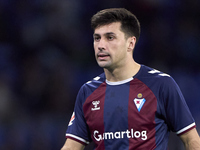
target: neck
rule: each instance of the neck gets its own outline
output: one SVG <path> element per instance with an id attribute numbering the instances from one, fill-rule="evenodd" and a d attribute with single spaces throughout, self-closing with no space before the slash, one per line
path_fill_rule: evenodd
<path id="1" fill-rule="evenodd" d="M 140 68 L 140 64 L 136 63 L 134 60 L 132 61 L 126 65 L 121 67 L 118 67 L 114 69 L 108 69 L 104 68 L 104 73 L 105 71 L 106 78 L 108 81 L 115 82 L 124 80 L 128 79 L 132 77 L 138 72 Z"/>

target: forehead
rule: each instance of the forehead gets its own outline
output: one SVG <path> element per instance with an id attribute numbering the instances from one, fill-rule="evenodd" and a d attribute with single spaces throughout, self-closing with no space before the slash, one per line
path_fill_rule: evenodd
<path id="1" fill-rule="evenodd" d="M 103 25 L 98 27 L 94 30 L 94 34 L 101 34 L 99 35 L 104 34 L 110 32 L 115 33 L 117 33 L 115 34 L 122 32 L 120 33 L 124 33 L 121 31 L 121 23 L 119 22 L 113 22 L 115 23 L 106 24 L 108 25 Z"/>

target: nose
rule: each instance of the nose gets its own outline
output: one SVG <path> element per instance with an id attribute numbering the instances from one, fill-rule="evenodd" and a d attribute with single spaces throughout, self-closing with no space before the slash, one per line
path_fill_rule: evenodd
<path id="1" fill-rule="evenodd" d="M 98 50 L 101 51 L 105 50 L 106 49 L 102 47 L 98 47 Z"/>
<path id="2" fill-rule="evenodd" d="M 98 43 L 98 50 L 102 51 L 105 50 L 105 44 L 106 44 L 104 39 L 101 39 Z"/>

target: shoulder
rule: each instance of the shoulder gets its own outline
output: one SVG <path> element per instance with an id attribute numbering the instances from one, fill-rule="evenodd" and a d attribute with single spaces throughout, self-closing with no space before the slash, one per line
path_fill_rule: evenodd
<path id="1" fill-rule="evenodd" d="M 104 82 L 106 78 L 105 75 L 105 73 L 103 73 L 95 77 L 91 80 L 85 83 L 84 85 L 87 86 L 93 86 L 98 85 Z"/>
<path id="2" fill-rule="evenodd" d="M 170 75 L 156 69 L 151 68 L 143 65 L 141 65 L 141 69 L 140 70 L 136 76 L 136 78 L 137 78 L 142 81 L 148 84 L 148 83 L 151 84 L 151 83 L 154 84 L 164 84 L 169 85 L 175 82 L 174 81 L 174 80 Z"/>
<path id="3" fill-rule="evenodd" d="M 91 80 L 82 85 L 82 86 L 79 91 L 79 95 L 80 93 L 85 95 L 85 97 L 87 97 L 94 91 L 98 88 L 99 88 L 100 85 L 105 82 L 105 74 L 103 73 L 97 76 Z"/>
<path id="4" fill-rule="evenodd" d="M 103 73 L 95 77 L 89 81 L 84 84 L 83 84 L 82 88 L 87 88 L 85 89 L 90 88 L 91 88 L 95 89 L 99 87 L 105 80 L 106 78 L 105 77 L 105 73 Z"/>
<path id="5" fill-rule="evenodd" d="M 167 94 L 177 92 L 177 91 L 179 92 L 180 90 L 178 84 L 176 82 L 170 75 L 156 69 L 151 68 L 143 65 L 141 68 L 139 72 L 136 76 L 137 79 L 141 81 L 141 82 L 147 86 L 156 94 L 163 93 Z"/>
<path id="6" fill-rule="evenodd" d="M 98 89 L 101 84 L 104 83 L 105 79 L 105 77 L 104 73 L 102 73 L 91 80 L 83 84 L 79 90 L 79 91 L 76 98 L 76 104 L 77 106 L 81 106 L 82 107 L 88 97 L 97 89 Z"/>

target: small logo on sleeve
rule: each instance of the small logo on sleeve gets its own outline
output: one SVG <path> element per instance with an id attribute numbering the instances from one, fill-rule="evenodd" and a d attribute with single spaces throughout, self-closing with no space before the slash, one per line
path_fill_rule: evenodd
<path id="1" fill-rule="evenodd" d="M 136 108 L 138 109 L 139 113 L 144 104 L 146 100 L 144 99 L 146 98 L 142 98 L 142 94 L 140 93 L 136 96 L 138 97 L 133 100 L 136 106 Z"/>
<path id="2" fill-rule="evenodd" d="M 75 120 L 75 113 L 74 111 L 72 115 L 69 123 L 68 126 L 71 126 L 72 125 L 74 120 Z"/>

